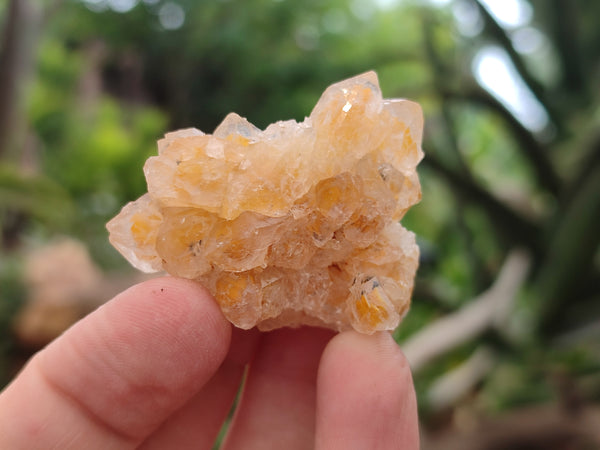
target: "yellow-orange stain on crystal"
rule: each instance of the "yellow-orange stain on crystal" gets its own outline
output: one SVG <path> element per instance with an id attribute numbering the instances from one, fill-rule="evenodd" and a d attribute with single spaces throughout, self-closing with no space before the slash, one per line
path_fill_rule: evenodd
<path id="1" fill-rule="evenodd" d="M 234 134 L 231 134 L 226 137 L 226 140 L 233 143 L 234 144 L 238 145 L 247 146 L 250 144 L 250 140 L 243 136 Z"/>
<path id="2" fill-rule="evenodd" d="M 340 143 L 347 145 L 351 144 L 360 128 L 366 124 L 364 114 L 366 104 L 370 101 L 373 94 L 372 90 L 367 87 L 361 86 L 357 86 L 344 94 L 344 105 L 336 105 L 332 104 L 330 108 L 341 108 L 337 111 L 334 110 L 329 113 L 335 118 L 331 122 L 334 129 L 337 129 L 336 136 Z M 341 113 L 336 114 L 339 110 Z"/>
<path id="3" fill-rule="evenodd" d="M 235 260 L 239 260 L 248 256 L 249 252 L 244 242 L 240 240 L 233 240 L 223 247 L 223 253 L 231 259 Z"/>
<path id="4" fill-rule="evenodd" d="M 312 219 L 307 225 L 307 229 L 312 233 L 314 238 L 318 240 L 325 238 L 332 232 L 328 222 L 324 216 L 320 214 L 316 214 Z"/>
<path id="5" fill-rule="evenodd" d="M 322 212 L 326 214 L 332 209 L 339 205 L 342 199 L 342 190 L 340 186 L 330 183 L 330 185 L 323 188 L 319 194 L 318 203 L 318 207 Z"/>
<path id="6" fill-rule="evenodd" d="M 222 222 L 212 231 L 211 236 L 216 245 L 211 246 L 211 258 L 215 251 L 220 255 L 214 257 L 214 263 L 219 266 L 229 265 L 237 261 L 241 261 L 250 256 L 252 253 L 248 246 L 247 239 L 241 238 L 236 238 L 239 231 L 232 227 L 232 222 Z"/>
<path id="7" fill-rule="evenodd" d="M 279 193 L 272 190 L 264 189 L 257 189 L 253 196 L 249 196 L 239 202 L 239 208 L 243 210 L 254 211 L 271 211 L 269 210 L 277 211 L 286 206 L 286 200 Z"/>
<path id="8" fill-rule="evenodd" d="M 149 218 L 149 217 L 141 213 L 136 213 L 131 218 L 131 228 L 130 228 L 132 236 L 136 244 L 141 247 L 151 244 L 156 237 L 157 231 L 155 226 Z M 161 219 L 157 217 L 155 218 L 157 221 Z"/>
<path id="9" fill-rule="evenodd" d="M 219 171 L 225 167 L 225 164 L 220 161 L 212 159 L 204 161 L 200 164 L 189 162 L 182 163 L 177 169 L 176 175 L 180 180 L 182 185 L 201 187 L 209 191 L 220 191 L 224 189 L 226 185 L 226 179 L 224 179 L 220 176 L 218 176 Z"/>
<path id="10" fill-rule="evenodd" d="M 235 236 L 237 233 L 236 229 L 233 227 L 233 223 L 228 221 L 221 222 L 213 231 L 211 235 L 216 242 L 218 242 L 218 247 L 223 255 L 230 259 L 238 260 L 248 256 L 249 252 L 246 243 L 243 239 L 236 239 Z"/>
<path id="11" fill-rule="evenodd" d="M 404 132 L 403 137 L 403 146 L 402 148 L 404 153 L 410 153 L 414 154 L 414 157 L 417 157 L 418 149 L 415 142 L 414 141 L 410 132 L 410 129 L 407 128 Z"/>
<path id="12" fill-rule="evenodd" d="M 386 295 L 382 291 L 380 287 L 375 287 L 372 291 L 362 294 L 360 298 L 355 305 L 359 318 L 368 324 L 368 326 L 374 329 L 381 323 L 389 318 L 389 313 L 385 307 L 386 299 L 382 296 Z"/>
<path id="13" fill-rule="evenodd" d="M 242 298 L 246 290 L 254 280 L 251 274 L 227 274 L 217 280 L 216 287 L 217 295 L 217 299 L 220 304 L 224 306 L 231 306 L 239 302 Z"/>

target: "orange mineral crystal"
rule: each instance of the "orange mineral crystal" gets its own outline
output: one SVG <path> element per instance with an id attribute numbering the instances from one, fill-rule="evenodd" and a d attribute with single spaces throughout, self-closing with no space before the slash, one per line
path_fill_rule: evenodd
<path id="1" fill-rule="evenodd" d="M 419 201 L 421 194 L 416 168 L 423 155 L 420 147 L 423 123 L 420 105 L 403 99 L 383 99 L 374 71 L 329 86 L 308 118 L 300 123 L 292 120 L 276 122 L 262 131 L 243 118 L 231 112 L 210 136 L 194 128 L 169 133 L 158 142 L 158 156 L 149 158 L 144 167 L 149 192 L 127 206 L 107 224 L 111 243 L 137 268 L 146 272 L 165 270 L 172 275 L 197 280 L 212 292 L 226 317 L 237 327 L 268 330 L 285 326 L 314 325 L 340 330 L 352 328 L 363 333 L 395 329 L 408 308 L 419 254 L 414 235 L 398 223 L 410 206 Z"/>

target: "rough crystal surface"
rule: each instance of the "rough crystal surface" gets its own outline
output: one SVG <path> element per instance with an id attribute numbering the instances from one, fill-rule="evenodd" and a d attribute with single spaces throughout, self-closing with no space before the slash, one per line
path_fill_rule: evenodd
<path id="1" fill-rule="evenodd" d="M 268 330 L 284 326 L 315 325 L 341 330 L 352 328 L 364 333 L 395 329 L 408 308 L 419 257 L 414 235 L 398 223 L 409 207 L 420 200 L 421 192 L 416 167 L 422 157 L 421 144 L 423 121 L 420 105 L 403 99 L 383 100 L 374 71 L 329 86 L 304 122 L 280 121 L 261 131 L 239 115 L 229 114 L 211 136 L 192 128 L 169 133 L 158 142 L 158 156 L 149 158 L 144 168 L 149 192 L 127 206 L 107 224 L 111 243 L 137 268 L 146 272 L 165 270 L 172 275 L 198 280 L 212 292 L 227 318 L 238 327 Z"/>

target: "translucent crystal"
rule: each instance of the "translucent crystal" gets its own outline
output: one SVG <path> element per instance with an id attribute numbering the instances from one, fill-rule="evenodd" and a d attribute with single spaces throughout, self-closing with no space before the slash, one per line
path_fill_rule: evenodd
<path id="1" fill-rule="evenodd" d="M 148 272 L 164 270 L 173 275 L 198 280 L 212 292 L 227 318 L 238 327 L 266 330 L 287 326 L 313 325 L 342 330 L 353 328 L 364 333 L 394 329 L 408 309 L 419 256 L 414 235 L 398 223 L 410 206 L 420 201 L 421 192 L 416 167 L 422 156 L 421 145 L 423 121 L 420 105 L 406 100 L 382 98 L 375 72 L 370 72 L 332 85 L 325 91 L 309 117 L 302 122 L 280 121 L 262 130 L 231 112 L 211 136 L 192 128 L 169 133 L 158 142 L 158 156 L 149 158 L 144 168 L 149 192 L 126 206 L 107 226 L 112 244 L 138 269 Z"/>

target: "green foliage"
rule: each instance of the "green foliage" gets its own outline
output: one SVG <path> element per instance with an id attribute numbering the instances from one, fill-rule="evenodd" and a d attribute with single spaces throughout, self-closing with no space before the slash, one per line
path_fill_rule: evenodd
<path id="1" fill-rule="evenodd" d="M 97 191 L 99 187 L 105 192 L 107 187 L 112 187 L 109 193 L 116 196 L 117 202 L 140 194 L 145 188 L 141 167 L 148 156 L 156 153 L 155 147 L 156 135 L 160 136 L 164 126 L 164 116 L 156 110 L 150 109 L 128 110 L 118 106 L 113 100 L 105 98 L 100 100 L 93 117 L 87 120 L 77 117 L 71 117 L 60 145 L 46 161 L 48 172 L 78 197 L 88 195 Z"/>
<path id="2" fill-rule="evenodd" d="M 6 258 L 0 250 L 0 293 L 2 293 L 0 304 L 0 386 L 4 386 L 13 377 L 16 367 L 11 366 L 12 356 L 15 351 L 14 340 L 12 334 L 12 326 L 13 320 L 20 308 L 24 302 L 24 287 L 20 281 L 19 273 L 20 269 L 18 260 Z"/>
<path id="3" fill-rule="evenodd" d="M 516 361 L 505 361 L 497 366 L 487 381 L 482 391 L 480 400 L 486 409 L 497 412 L 525 405 L 551 401 L 555 395 L 551 381 L 545 375 L 544 370 L 534 363 L 530 363 L 527 367 L 523 367 L 523 363 L 520 359 Z"/>
<path id="4" fill-rule="evenodd" d="M 121 105 L 110 97 L 94 92 L 82 92 L 86 88 L 73 89 L 84 74 L 85 56 L 78 52 L 69 51 L 59 39 L 48 39 L 40 52 L 39 75 L 34 86 L 30 107 L 33 125 L 46 146 L 43 161 L 45 172 L 69 191 L 79 200 L 100 191 L 115 196 L 115 202 L 122 202 L 140 195 L 145 188 L 141 167 L 146 158 L 155 152 L 155 141 L 166 129 L 165 115 L 157 109 L 132 105 Z"/>
<path id="5" fill-rule="evenodd" d="M 74 217 L 75 212 L 68 192 L 60 185 L 48 177 L 36 175 L 25 175 L 19 172 L 17 168 L 0 164 L 0 226 L 8 213 L 25 215 L 39 221 L 42 225 L 50 230 L 65 232 Z"/>

